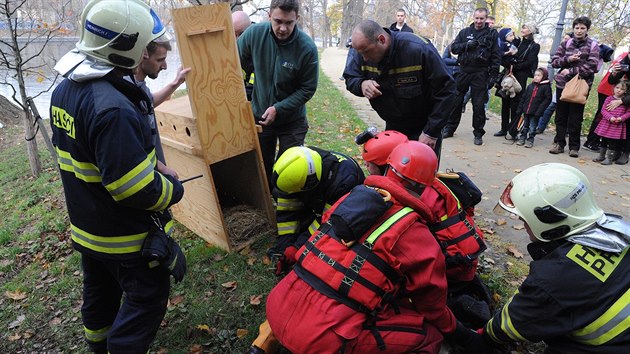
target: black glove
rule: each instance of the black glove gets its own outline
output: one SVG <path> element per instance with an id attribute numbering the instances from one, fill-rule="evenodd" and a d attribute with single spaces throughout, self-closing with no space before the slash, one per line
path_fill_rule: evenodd
<path id="1" fill-rule="evenodd" d="M 160 263 L 167 268 L 169 272 L 173 277 L 176 283 L 182 281 L 187 270 L 186 258 L 180 247 L 175 240 L 169 237 L 169 249 L 170 253 L 169 258 Z"/>
<path id="2" fill-rule="evenodd" d="M 463 347 L 466 354 L 483 354 L 492 353 L 494 348 L 491 343 L 484 338 L 484 336 L 471 329 L 467 328 L 458 321 L 455 331 L 445 336 L 446 339 L 453 344 L 459 345 Z"/>
<path id="3" fill-rule="evenodd" d="M 477 40 L 473 39 L 471 40 L 470 40 L 466 43 L 466 47 L 469 49 L 474 49 L 478 47 L 479 46 L 479 42 Z"/>
<path id="4" fill-rule="evenodd" d="M 183 279 L 187 269 L 185 256 L 176 241 L 166 234 L 159 222 L 156 222 L 151 228 L 143 243 L 141 250 L 141 254 L 148 262 L 150 268 L 160 266 L 172 275 L 177 283 Z"/>

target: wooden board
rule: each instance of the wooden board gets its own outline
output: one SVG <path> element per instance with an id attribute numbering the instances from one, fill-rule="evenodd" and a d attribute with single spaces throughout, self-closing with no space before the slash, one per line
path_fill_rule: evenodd
<path id="1" fill-rule="evenodd" d="M 229 251 L 231 247 L 225 225 L 214 182 L 209 168 L 203 158 L 190 155 L 164 144 L 165 157 L 169 166 L 177 171 L 181 179 L 203 174 L 202 178 L 184 183 L 184 196 L 180 202 L 174 205 L 171 209 L 176 220 L 187 227 L 208 242 Z"/>
<path id="2" fill-rule="evenodd" d="M 194 68 L 187 76 L 188 96 L 164 102 L 155 111 L 167 164 L 178 172 L 181 179 L 203 174 L 203 178 L 191 181 L 184 185 L 185 192 L 182 200 L 172 208 L 176 220 L 190 229 L 208 242 L 229 251 L 232 247 L 226 227 L 222 209 L 235 201 L 255 207 L 263 212 L 271 223 L 275 225 L 275 215 L 267 182 L 251 106 L 246 99 L 229 8 L 225 3 L 174 9 L 173 16 L 183 66 Z"/>
<path id="3" fill-rule="evenodd" d="M 176 9 L 172 10 L 177 41 L 183 66 L 193 68 L 186 80 L 193 115 L 197 118 L 197 124 L 202 151 L 209 162 L 216 162 L 255 149 L 256 136 L 254 119 L 250 112 L 246 98 L 229 5 L 225 3 Z"/>

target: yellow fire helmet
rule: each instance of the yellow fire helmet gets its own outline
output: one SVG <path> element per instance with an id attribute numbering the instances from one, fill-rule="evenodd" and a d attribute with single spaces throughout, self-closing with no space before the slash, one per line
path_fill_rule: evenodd
<path id="1" fill-rule="evenodd" d="M 316 187 L 320 183 L 322 172 L 322 158 L 317 152 L 307 147 L 301 146 L 289 148 L 279 157 L 274 166 L 272 180 L 274 185 L 281 191 L 287 193 L 295 193 L 310 190 Z"/>

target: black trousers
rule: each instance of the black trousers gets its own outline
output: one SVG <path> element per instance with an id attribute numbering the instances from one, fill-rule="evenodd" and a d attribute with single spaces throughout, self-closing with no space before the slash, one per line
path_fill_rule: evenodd
<path id="1" fill-rule="evenodd" d="M 95 353 L 124 353 L 134 354 L 147 353 L 150 346 L 165 315 L 170 287 L 169 273 L 161 267 L 149 268 L 147 262 L 140 259 L 134 262 L 104 261 L 82 254 L 83 280 L 83 304 L 81 310 L 86 340 Z"/>
<path id="2" fill-rule="evenodd" d="M 285 151 L 291 147 L 304 145 L 305 138 L 309 127 L 306 118 L 299 119 L 290 123 L 277 126 L 273 124 L 269 126 L 264 126 L 262 131 L 258 136 L 264 165 L 270 191 L 273 191 L 272 178 L 272 173 L 276 158 L 282 155 Z M 278 151 L 276 156 L 276 149 L 278 145 Z"/>
<path id="3" fill-rule="evenodd" d="M 580 148 L 580 140 L 581 130 L 585 105 L 565 102 L 560 100 L 563 89 L 557 88 L 556 95 L 557 101 L 555 121 L 556 127 L 556 134 L 553 142 L 558 144 L 563 148 L 567 145 L 565 136 L 568 132 L 569 137 L 568 141 L 569 149 L 578 151 Z"/>
<path id="4" fill-rule="evenodd" d="M 508 132 L 512 135 L 516 135 L 516 128 L 512 126 L 515 124 L 514 121 L 519 118 L 516 115 L 523 91 L 521 91 L 512 98 L 502 98 L 501 103 L 501 131 Z"/>
<path id="5" fill-rule="evenodd" d="M 473 114 L 472 121 L 473 133 L 475 137 L 482 137 L 485 133 L 484 127 L 486 122 L 486 117 L 484 105 L 488 98 L 488 75 L 487 71 L 468 73 L 461 70 L 456 75 L 456 85 L 458 93 L 454 103 L 454 108 L 444 129 L 449 132 L 454 133 L 460 124 L 462 114 L 463 98 L 470 87 L 471 93 L 471 99 L 473 107 Z"/>

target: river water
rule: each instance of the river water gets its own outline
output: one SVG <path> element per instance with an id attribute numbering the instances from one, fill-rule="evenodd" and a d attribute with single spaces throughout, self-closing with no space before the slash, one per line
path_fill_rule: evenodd
<path id="1" fill-rule="evenodd" d="M 61 38 L 50 41 L 46 46 L 43 51 L 34 62 L 34 65 L 47 64 L 40 69 L 41 75 L 30 75 L 25 78 L 26 83 L 27 96 L 34 96 L 43 91 L 50 85 L 54 76 L 53 69 L 54 63 L 70 50 L 73 49 L 79 38 Z M 156 80 L 147 79 L 147 84 L 151 90 L 157 90 L 173 80 L 176 76 L 177 70 L 180 65 L 180 60 L 178 52 L 177 44 L 174 40 L 172 44 L 173 50 L 168 54 L 167 61 L 167 69 L 161 72 Z M 54 88 L 54 86 L 49 91 L 43 93 L 35 99 L 35 103 L 42 118 L 47 119 L 49 115 L 50 96 Z M 9 72 L 4 68 L 0 68 L 0 80 L 5 80 L 14 86 L 18 92 L 17 96 L 19 100 L 19 92 L 16 80 L 14 78 L 14 73 Z M 24 58 L 28 57 L 38 52 L 41 48 L 41 44 L 37 43 L 32 43 L 25 50 Z M 9 85 L 0 84 L 0 94 L 13 102 L 11 98 L 13 91 Z M 55 84 L 55 86 L 63 79 L 60 76 Z M 181 89 L 185 88 L 185 83 L 179 87 Z M 4 52 L 7 49 L 2 48 Z"/>

